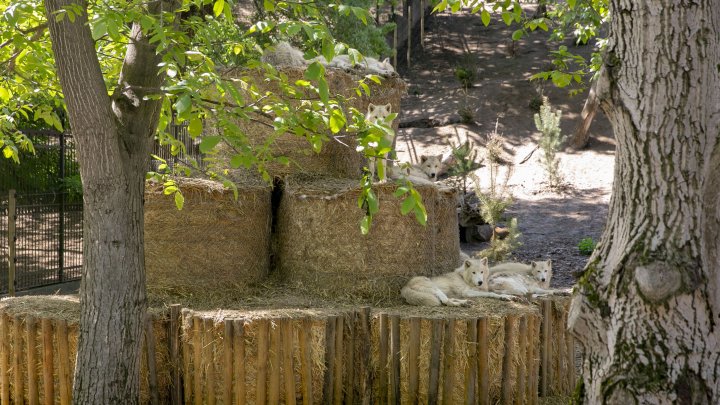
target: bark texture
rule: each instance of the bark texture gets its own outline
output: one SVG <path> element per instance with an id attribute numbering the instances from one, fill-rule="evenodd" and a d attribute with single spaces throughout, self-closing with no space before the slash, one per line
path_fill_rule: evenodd
<path id="1" fill-rule="evenodd" d="M 720 403 L 720 290 L 720 149 L 717 144 L 720 131 L 720 37 L 720 9 L 713 1 L 647 0 L 611 0 L 611 36 L 603 72 L 596 87 L 602 107 L 613 125 L 617 142 L 615 178 L 607 225 L 598 247 L 587 265 L 571 307 L 569 326 L 584 345 L 583 394 L 586 403 L 632 404 L 715 404 Z"/>
<path id="2" fill-rule="evenodd" d="M 160 58 L 144 36 L 137 23 L 132 28 L 119 84 L 112 97 L 108 95 L 87 22 L 87 12 L 76 16 L 74 23 L 67 17 L 59 21 L 55 17 L 56 12 L 73 3 L 87 9 L 87 0 L 44 0 L 57 70 L 67 106 L 72 132 L 76 141 L 84 192 L 83 276 L 80 293 L 81 303 L 80 333 L 72 401 L 77 404 L 96 404 L 137 403 L 139 398 L 140 354 L 146 305 L 143 240 L 143 206 L 144 178 L 161 105 L 159 100 L 143 100 L 143 94 L 135 89 L 157 89 L 163 82 L 157 71 Z"/>

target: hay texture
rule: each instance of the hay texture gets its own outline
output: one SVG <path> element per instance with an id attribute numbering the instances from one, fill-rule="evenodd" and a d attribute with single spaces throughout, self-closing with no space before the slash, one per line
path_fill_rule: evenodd
<path id="1" fill-rule="evenodd" d="M 0 375 L 7 375 L 10 384 L 7 392 L 0 393 L 2 395 L 9 393 L 10 403 L 32 403 L 30 393 L 30 373 L 34 372 L 34 378 L 37 383 L 38 403 L 49 403 L 49 399 L 45 398 L 44 371 L 49 369 L 53 377 L 54 403 L 60 403 L 64 391 L 70 396 L 72 392 L 72 379 L 75 367 L 79 332 L 80 304 L 76 296 L 26 296 L 0 300 L 0 359 L 7 358 L 8 369 L 2 369 L 4 362 L 0 361 Z M 153 317 L 152 326 L 155 339 L 155 351 L 150 355 L 154 356 L 157 369 L 157 389 L 160 403 L 169 403 L 170 375 L 170 358 L 167 339 L 167 320 L 160 314 Z M 143 344 L 140 383 L 140 403 L 146 404 L 151 402 L 148 367 L 148 353 L 146 344 Z M 42 320 L 49 320 L 51 325 L 52 364 L 46 364 L 44 360 L 44 337 L 41 326 Z M 34 322 L 36 328 L 34 348 L 28 345 L 28 322 Z M 67 339 L 67 362 L 61 367 L 60 339 Z M 26 361 L 29 350 L 35 350 L 36 368 L 32 369 Z M 22 398 L 17 398 L 15 394 L 18 377 L 22 390 Z M 67 335 L 61 335 L 58 326 L 61 322 L 67 325 Z M 64 378 L 60 371 L 64 367 L 69 372 Z M 18 328 L 22 331 L 19 335 L 14 332 Z"/>
<path id="2" fill-rule="evenodd" d="M 306 137 L 288 133 L 274 133 L 272 118 L 252 115 L 253 120 L 239 120 L 233 123 L 239 128 L 248 144 L 257 150 L 268 147 L 272 156 L 284 156 L 290 159 L 290 165 L 270 162 L 266 168 L 271 177 L 283 177 L 290 174 L 304 173 L 309 174 L 323 174 L 338 177 L 359 178 L 366 160 L 355 148 L 357 144 L 354 135 L 341 132 L 333 136 L 337 139 L 330 139 L 330 132 L 319 153 L 314 152 Z M 381 85 L 369 81 L 370 95 L 357 96 L 355 90 L 361 77 L 342 70 L 327 68 L 326 78 L 331 96 L 336 95 L 346 100 L 342 106 L 347 114 L 351 106 L 364 113 L 370 103 L 378 105 L 391 104 L 393 113 L 400 110 L 400 100 L 406 89 L 406 84 L 398 77 L 382 78 Z M 267 80 L 260 71 L 238 71 L 234 70 L 223 73 L 226 78 L 238 80 L 238 91 L 247 93 L 249 89 L 244 89 L 240 80 L 254 83 L 257 87 L 253 89 L 261 94 L 269 90 L 277 95 L 285 94 L 277 81 Z M 288 84 L 304 79 L 304 69 L 286 67 L 279 72 L 288 77 Z M 217 158 L 220 165 L 228 165 L 229 148 L 220 146 Z M 206 134 L 214 135 L 218 133 L 217 126 L 209 120 L 206 124 Z M 298 107 L 303 101 L 288 96 L 283 99 L 293 106 Z M 317 93 L 299 94 L 298 98 L 317 99 Z M 397 131 L 399 123 L 396 119 L 393 127 Z"/>
<path id="3" fill-rule="evenodd" d="M 269 255 L 271 215 L 270 188 L 262 184 L 239 184 L 237 201 L 230 190 L 224 189 L 219 183 L 197 179 L 177 179 L 185 200 L 183 209 L 178 211 L 172 198 L 163 194 L 161 184 L 147 183 L 145 198 L 145 257 L 148 290 L 155 295 L 200 295 L 240 289 L 248 285 L 259 282 L 267 276 L 269 269 Z"/>
<path id="4" fill-rule="evenodd" d="M 420 225 L 412 214 L 404 216 L 400 213 L 400 201 L 393 196 L 396 187 L 393 183 L 373 186 L 380 203 L 380 210 L 374 217 L 369 235 L 361 235 L 359 224 L 365 213 L 358 206 L 359 187 L 357 181 L 325 178 L 297 178 L 286 179 L 277 219 L 277 247 L 278 265 L 282 279 L 310 294 L 323 297 L 355 296 L 372 305 L 384 305 L 385 301 L 398 295 L 403 284 L 411 277 L 417 275 L 431 276 L 453 270 L 459 263 L 459 239 L 457 231 L 456 194 L 451 189 L 441 190 L 432 185 L 416 185 L 427 210 L 428 218 L 426 226 Z"/>

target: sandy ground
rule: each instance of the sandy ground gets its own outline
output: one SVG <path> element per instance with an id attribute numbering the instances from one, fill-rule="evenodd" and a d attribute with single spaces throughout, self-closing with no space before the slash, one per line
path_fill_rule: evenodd
<path id="1" fill-rule="evenodd" d="M 487 136 L 496 129 L 503 137 L 508 162 L 519 162 L 535 147 L 540 134 L 535 128 L 530 102 L 538 93 L 537 85 L 527 79 L 549 65 L 549 52 L 558 44 L 546 44 L 547 33 L 536 32 L 520 41 L 514 53 L 509 51 L 510 37 L 513 30 L 500 21 L 494 21 L 487 27 L 482 26 L 479 16 L 442 13 L 429 19 L 424 52 L 414 55 L 411 69 L 403 75 L 409 85 L 407 96 L 403 100 L 399 120 L 406 121 L 422 118 L 442 118 L 456 115 L 459 108 L 467 105 L 474 111 L 476 124 L 461 124 L 430 128 L 405 128 L 398 133 L 397 147 L 400 160 L 410 161 L 415 155 L 449 153 L 449 141 L 472 139 L 483 153 Z M 507 215 L 518 219 L 523 244 L 514 254 L 514 259 L 524 261 L 551 258 L 555 272 L 553 286 L 566 288 L 575 282 L 572 273 L 584 267 L 588 257 L 580 254 L 577 247 L 580 240 L 587 237 L 598 240 L 604 226 L 612 183 L 615 145 L 610 125 L 600 111 L 591 128 L 591 141 L 587 149 L 580 151 L 568 149 L 558 154 L 565 185 L 560 191 L 548 189 L 540 159 L 543 154 L 537 150 L 526 163 L 513 165 L 513 173 L 507 184 L 515 200 Z M 562 110 L 561 128 L 564 134 L 572 134 L 583 106 L 587 92 L 574 96 L 569 95 L 568 89 L 559 89 L 547 82 L 542 90 L 556 109 Z M 478 80 L 466 94 L 453 74 L 456 65 L 469 60 L 479 68 Z M 489 184 L 489 169 L 486 165 L 476 171 L 484 188 Z M 462 244 L 465 252 L 474 253 L 485 248 L 484 244 Z M 591 52 L 591 47 L 575 47 L 568 42 L 571 51 L 586 55 Z"/>

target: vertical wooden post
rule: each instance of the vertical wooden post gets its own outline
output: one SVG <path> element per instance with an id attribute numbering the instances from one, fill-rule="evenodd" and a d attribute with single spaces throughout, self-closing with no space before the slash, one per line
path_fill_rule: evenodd
<path id="1" fill-rule="evenodd" d="M 284 384 L 285 392 L 285 405 L 296 405 L 296 394 L 295 379 L 293 359 L 293 323 L 292 319 L 286 319 L 281 321 L 282 331 L 281 329 L 282 335 L 281 339 L 283 343 L 282 347 L 283 357 Z"/>
<path id="2" fill-rule="evenodd" d="M 390 392 L 391 396 L 389 404 L 401 404 L 401 398 L 400 375 L 401 368 L 400 359 L 400 319 L 399 315 L 392 315 L 390 318 L 390 327 L 391 331 L 390 335 L 391 377 L 390 384 L 391 388 Z"/>
<path id="3" fill-rule="evenodd" d="M 23 361 L 22 355 L 23 353 L 22 324 L 22 320 L 17 316 L 13 316 L 13 347 L 14 351 L 13 362 L 14 386 L 13 394 L 14 398 L 14 403 L 22 404 L 24 401 L 24 381 L 22 369 Z"/>
<path id="4" fill-rule="evenodd" d="M 246 386 L 245 355 L 245 347 L 244 324 L 244 320 L 233 320 L 233 351 L 235 355 L 235 384 L 236 388 L 235 395 L 235 401 L 236 405 L 246 405 Z"/>
<path id="5" fill-rule="evenodd" d="M 43 318 L 41 322 L 41 331 L 43 338 L 43 371 L 44 405 L 52 405 L 55 403 L 54 384 L 54 370 L 53 347 L 53 333 L 51 321 L 47 318 Z"/>
<path id="6" fill-rule="evenodd" d="M 512 380 L 513 368 L 513 351 L 514 330 L 515 316 L 510 316 L 510 315 L 505 318 L 504 327 L 504 352 L 502 364 L 502 380 L 501 403 L 508 405 L 513 403 L 513 384 Z"/>
<path id="7" fill-rule="evenodd" d="M 28 401 L 30 405 L 35 405 L 39 404 L 39 397 L 37 372 L 38 368 L 37 355 L 37 327 L 36 320 L 32 317 L 27 317 L 26 322 L 27 361 L 28 393 Z"/>
<path id="8" fill-rule="evenodd" d="M 64 320 L 59 320 L 56 324 L 56 336 L 58 347 L 58 361 L 60 401 L 61 405 L 71 405 L 71 386 L 70 367 L 69 348 L 67 322 Z"/>
<path id="9" fill-rule="evenodd" d="M 323 391 L 322 404 L 333 404 L 334 372 L 335 348 L 336 346 L 335 342 L 336 326 L 336 316 L 330 316 L 326 319 L 325 336 L 325 371 L 323 383 Z"/>
<path id="10" fill-rule="evenodd" d="M 370 323 L 371 312 L 370 307 L 361 307 L 357 313 L 356 318 L 357 319 L 355 352 L 357 384 L 356 389 L 356 397 L 361 404 L 365 405 L 370 405 L 372 397 L 371 359 L 372 347 L 372 335 Z"/>
<path id="11" fill-rule="evenodd" d="M 519 368 L 517 374 L 517 387 L 515 401 L 517 404 L 521 405 L 525 403 L 526 383 L 530 374 L 526 371 L 530 369 L 527 360 L 527 356 L 523 356 L 526 352 L 528 345 L 527 316 L 522 316 L 519 321 L 518 330 L 518 350 Z"/>
<path id="12" fill-rule="evenodd" d="M 413 22 L 412 19 L 412 6 L 408 3 L 407 10 L 407 49 L 406 54 L 408 71 L 410 69 L 411 63 L 411 48 L 412 44 L 411 43 Z"/>
<path id="13" fill-rule="evenodd" d="M 444 352 L 443 359 L 444 363 L 443 368 L 443 381 L 442 404 L 453 404 L 453 392 L 455 385 L 455 369 L 455 354 L 454 350 L 455 340 L 455 319 L 453 318 L 446 319 L 444 335 Z"/>
<path id="14" fill-rule="evenodd" d="M 202 334 L 203 340 L 204 358 L 203 367 L 206 373 L 206 395 L 205 404 L 210 405 L 215 405 L 216 401 L 215 372 L 215 357 L 214 330 L 214 320 L 206 317 L 203 321 L 203 327 Z"/>
<path id="15" fill-rule="evenodd" d="M 551 341 L 552 319 L 552 300 L 542 300 L 542 343 L 541 362 L 540 366 L 541 370 L 540 381 L 540 396 L 544 397 L 549 395 L 550 375 L 551 348 L 552 350 Z"/>
<path id="16" fill-rule="evenodd" d="M 258 322 L 257 349 L 257 363 L 256 367 L 257 371 L 256 378 L 256 404 L 262 404 L 266 403 L 267 393 L 266 387 L 267 377 L 268 349 L 269 332 L 270 322 L 266 319 L 255 321 Z"/>
<path id="17" fill-rule="evenodd" d="M 565 334 L 567 350 L 568 366 L 569 368 L 567 374 L 569 393 L 572 393 L 574 390 L 576 382 L 576 378 L 575 374 L 576 370 L 575 359 L 575 345 L 574 347 L 575 338 L 566 330 Z"/>
<path id="18" fill-rule="evenodd" d="M 344 316 L 337 316 L 335 320 L 336 321 L 335 334 L 335 346 L 334 371 L 335 378 L 333 391 L 334 395 L 334 405 L 341 405 L 343 401 L 343 366 L 342 362 L 343 358 L 343 340 L 344 320 Z"/>
<path id="19" fill-rule="evenodd" d="M 428 384 L 428 404 L 437 404 L 438 402 L 440 369 L 441 365 L 441 351 L 442 343 L 443 321 L 442 319 L 433 319 L 432 324 L 429 371 Z"/>
<path id="20" fill-rule="evenodd" d="M 393 30 L 393 65 L 396 70 L 397 70 L 398 66 L 398 43 L 397 24 L 396 24 Z M 397 15 L 395 12 L 394 7 L 392 17 L 393 22 L 397 23 Z"/>
<path id="21" fill-rule="evenodd" d="M 183 327 L 182 329 L 188 336 L 182 340 L 182 344 L 181 348 L 182 352 L 183 372 L 183 377 L 182 375 L 184 399 L 179 404 L 190 404 L 193 397 L 193 382 L 191 379 L 191 363 L 193 359 L 190 342 L 194 340 L 194 334 L 189 327 Z M 188 309 L 182 309 L 182 323 L 187 322 L 193 326 L 194 329 L 193 319 Z"/>
<path id="22" fill-rule="evenodd" d="M 565 395 L 569 392 L 566 390 L 567 372 L 568 368 L 565 339 L 564 320 L 564 312 L 560 311 L 558 314 L 558 318 L 553 332 L 557 351 L 554 370 L 552 377 L 553 386 L 552 393 L 554 395 Z"/>
<path id="23" fill-rule="evenodd" d="M 425 47 L 425 39 L 424 41 L 425 33 L 425 9 L 424 0 L 420 0 L 420 41 L 421 47 L 424 51 Z"/>
<path id="24" fill-rule="evenodd" d="M 475 405 L 477 402 L 477 397 L 476 392 L 477 386 L 478 364 L 477 366 L 478 356 L 478 345 L 477 322 L 476 318 L 466 322 L 466 340 L 468 347 L 467 351 L 469 360 L 465 372 L 465 396 L 466 404 L 471 405 Z"/>
<path id="25" fill-rule="evenodd" d="M 533 393 L 534 381 L 537 377 L 535 370 L 535 347 L 539 341 L 537 343 L 534 338 L 536 336 L 535 331 L 535 316 L 527 316 L 527 329 L 528 343 L 525 349 L 526 366 L 528 378 L 526 386 L 526 390 L 523 394 L 525 399 L 525 404 L 533 404 L 535 395 Z"/>
<path id="26" fill-rule="evenodd" d="M 388 379 L 388 349 L 389 345 L 388 314 L 382 313 L 379 318 L 379 367 L 378 373 L 379 391 L 378 403 L 388 403 L 388 388 L 389 384 Z"/>
<path id="27" fill-rule="evenodd" d="M 152 314 L 147 314 L 146 319 L 146 351 L 148 368 L 149 386 L 151 405 L 158 405 L 160 401 L 158 388 L 157 377 L 156 350 L 156 344 L 153 326 L 154 318 Z"/>
<path id="28" fill-rule="evenodd" d="M 193 375 L 194 379 L 193 390 L 194 405 L 203 405 L 202 374 L 203 374 L 202 363 L 202 320 L 196 316 L 192 316 L 193 328 L 193 334 L 192 339 L 193 345 Z"/>
<path id="29" fill-rule="evenodd" d="M 8 296 L 15 296 L 16 252 L 16 191 L 12 188 L 9 192 L 8 215 L 8 230 L 9 262 L 8 285 Z"/>
<path id="30" fill-rule="evenodd" d="M 223 390 L 223 404 L 232 404 L 233 382 L 233 320 L 225 318 L 224 323 L 223 346 L 223 357 L 224 359 L 222 384 Z"/>
<path id="31" fill-rule="evenodd" d="M 270 374 L 268 392 L 268 402 L 271 404 L 279 404 L 280 400 L 280 358 L 281 343 L 280 339 L 281 335 L 281 328 L 279 323 L 283 321 L 279 319 L 279 322 L 274 322 L 271 325 L 270 340 L 270 348 L 269 352 L 270 358 L 269 362 L 270 370 Z"/>
<path id="32" fill-rule="evenodd" d="M 312 322 L 310 318 L 304 318 L 301 323 L 301 326 L 299 330 L 299 343 L 301 366 L 301 389 L 303 401 L 303 405 L 307 405 L 314 404 L 312 385 L 312 351 L 310 335 L 311 332 Z"/>
<path id="33" fill-rule="evenodd" d="M 534 367 L 533 378 L 533 389 L 532 393 L 533 397 L 533 404 L 537 404 L 539 400 L 539 388 L 540 374 L 541 352 L 541 347 L 540 345 L 533 348 Z M 542 318 L 535 318 L 534 323 L 534 328 L 533 333 L 538 337 L 541 333 L 541 328 Z"/>
<path id="34" fill-rule="evenodd" d="M 355 403 L 354 395 L 356 386 L 355 381 L 355 370 L 356 366 L 355 359 L 355 335 L 356 315 L 354 311 L 352 311 L 346 314 L 344 331 L 345 351 L 343 363 L 348 366 L 345 369 L 345 381 L 344 379 L 345 394 L 344 403 Z"/>
<path id="35" fill-rule="evenodd" d="M 3 313 L 0 313 L 0 403 L 5 404 L 10 404 L 10 394 L 9 377 L 8 373 L 9 365 L 8 359 L 9 355 L 9 349 L 8 344 L 10 337 L 7 314 Z"/>
<path id="36" fill-rule="evenodd" d="M 184 360 L 180 358 L 180 334 L 179 321 L 181 314 L 181 310 L 180 305 L 175 304 L 170 306 L 170 318 L 168 326 L 168 336 L 170 359 L 171 387 L 170 398 L 171 405 L 179 405 L 183 403 L 182 398 L 182 388 L 180 368 Z"/>
<path id="37" fill-rule="evenodd" d="M 408 367 L 409 403 L 414 404 L 419 404 L 419 365 L 421 336 L 421 319 L 417 317 L 411 317 L 409 320 L 409 326 L 410 332 L 409 336 Z"/>
<path id="38" fill-rule="evenodd" d="M 478 357 L 478 402 L 482 405 L 489 405 L 490 401 L 489 392 L 489 363 L 488 331 L 487 318 L 479 318 L 477 324 L 477 329 L 479 350 Z"/>

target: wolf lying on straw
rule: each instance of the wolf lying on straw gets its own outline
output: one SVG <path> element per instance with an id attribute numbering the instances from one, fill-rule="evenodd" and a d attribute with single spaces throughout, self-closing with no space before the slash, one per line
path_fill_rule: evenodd
<path id="1" fill-rule="evenodd" d="M 430 278 L 420 276 L 412 278 L 401 290 L 402 297 L 411 305 L 426 306 L 468 306 L 471 302 L 466 298 L 487 297 L 508 300 L 516 299 L 512 295 L 489 292 L 487 281 L 490 275 L 487 258 L 481 259 L 466 259 L 462 265 L 453 271 L 442 275 Z"/>
<path id="2" fill-rule="evenodd" d="M 531 295 L 535 297 L 554 295 L 568 295 L 567 291 L 551 289 L 550 284 L 552 276 L 552 264 L 551 260 L 539 262 L 533 262 L 529 265 L 521 263 L 510 262 L 497 265 L 490 268 L 490 275 L 488 283 L 489 289 L 498 293 L 520 296 Z"/>

